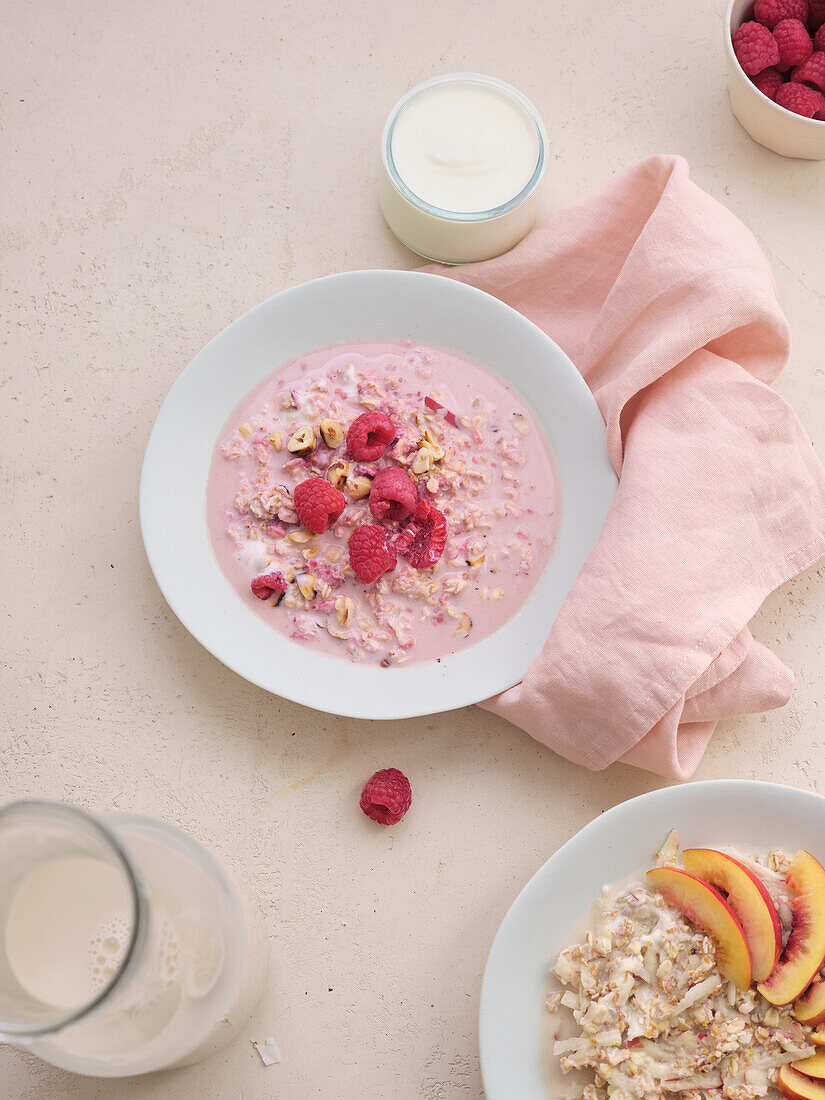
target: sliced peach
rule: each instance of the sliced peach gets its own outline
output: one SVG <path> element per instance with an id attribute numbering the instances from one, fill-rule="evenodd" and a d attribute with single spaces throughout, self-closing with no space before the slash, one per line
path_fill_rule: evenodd
<path id="1" fill-rule="evenodd" d="M 737 859 L 724 853 L 707 849 L 689 849 L 683 852 L 683 862 L 686 870 L 714 887 L 722 893 L 742 925 L 751 955 L 753 979 L 760 982 L 768 977 L 774 968 L 782 950 L 781 926 L 776 908 L 765 886 L 753 872 Z"/>
<path id="2" fill-rule="evenodd" d="M 648 871 L 646 876 L 652 887 L 715 941 L 718 967 L 724 976 L 742 989 L 750 987 L 752 973 L 750 953 L 743 928 L 733 910 L 718 891 L 692 874 L 675 867 L 659 867 Z"/>
<path id="3" fill-rule="evenodd" d="M 808 1025 L 816 1025 L 825 1021 L 825 979 L 820 975 L 812 981 L 808 987 L 795 1002 L 793 1014 L 801 1023 Z"/>
<path id="4" fill-rule="evenodd" d="M 780 1067 L 777 1078 L 777 1086 L 782 1095 L 789 1100 L 825 1100 L 825 1084 L 802 1074 L 789 1065 L 785 1064 Z"/>
<path id="5" fill-rule="evenodd" d="M 760 992 L 773 1005 L 785 1005 L 796 999 L 807 988 L 825 959 L 825 870 L 814 857 L 805 851 L 799 851 L 794 858 L 786 878 L 793 894 L 793 914 L 791 932 L 779 961 L 770 976 L 758 986 Z"/>
<path id="6" fill-rule="evenodd" d="M 812 1042 L 817 1046 L 825 1046 L 825 1028 L 820 1027 L 813 1030 L 810 1036 Z"/>
<path id="7" fill-rule="evenodd" d="M 825 1050 L 819 1050 L 813 1055 L 793 1063 L 793 1068 L 809 1077 L 815 1078 L 819 1080 L 825 1079 Z"/>

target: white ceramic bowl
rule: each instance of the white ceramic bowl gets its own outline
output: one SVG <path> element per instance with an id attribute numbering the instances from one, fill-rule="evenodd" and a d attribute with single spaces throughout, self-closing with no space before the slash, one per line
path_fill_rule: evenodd
<path id="1" fill-rule="evenodd" d="M 821 858 L 825 853 L 825 798 L 811 792 L 770 783 L 736 780 L 699 782 L 658 790 L 622 803 L 595 819 L 558 850 L 526 885 L 506 915 L 495 938 L 484 973 L 480 1009 L 480 1053 L 486 1100 L 559 1100 L 546 1092 L 541 1061 L 540 1031 L 548 968 L 569 940 L 573 928 L 587 914 L 603 886 L 647 867 L 671 828 L 677 828 L 684 846 L 714 846 L 729 844 L 752 850 L 783 847 L 792 852 L 805 847 Z"/>
<path id="2" fill-rule="evenodd" d="M 815 160 L 825 159 L 825 121 L 807 119 L 781 107 L 759 92 L 740 66 L 733 51 L 732 33 L 751 16 L 754 0 L 729 0 L 725 14 L 723 31 L 728 73 L 728 86 L 731 108 L 736 118 L 752 138 L 760 144 L 784 156 Z"/>
<path id="3" fill-rule="evenodd" d="M 269 691 L 325 711 L 364 718 L 395 718 L 438 712 L 478 702 L 518 682 L 541 649 L 559 609 L 600 532 L 616 491 L 616 479 L 607 454 L 603 419 L 583 379 L 561 350 L 537 327 L 497 299 L 464 284 L 433 274 L 395 271 L 361 271 L 331 276 L 288 289 L 250 311 L 223 331 L 197 355 L 174 384 L 159 413 L 147 447 L 140 485 L 140 519 L 147 555 L 160 588 L 178 618 L 202 644 L 231 669 Z M 319 653 L 276 632 L 241 601 L 217 564 L 206 527 L 205 490 L 216 439 L 230 413 L 250 390 L 281 365 L 307 351 L 337 343 L 372 338 L 404 338 L 449 347 L 486 365 L 521 393 L 551 443 L 561 485 L 561 520 L 555 551 L 526 604 L 502 629 L 473 647 L 441 660 L 388 669 L 361 665 Z"/>

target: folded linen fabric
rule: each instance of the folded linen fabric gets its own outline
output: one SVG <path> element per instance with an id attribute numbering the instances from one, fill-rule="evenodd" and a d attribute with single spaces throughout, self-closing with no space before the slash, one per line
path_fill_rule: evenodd
<path id="1" fill-rule="evenodd" d="M 543 651 L 520 684 L 484 704 L 569 759 L 596 770 L 620 760 L 675 778 L 688 778 L 697 767 L 719 718 L 780 707 L 791 695 L 793 673 L 753 638 L 745 626 L 770 592 L 825 554 L 825 473 L 792 408 L 769 387 L 786 362 L 790 339 L 769 266 L 754 237 L 730 212 L 691 182 L 684 159 L 659 155 L 638 163 L 553 215 L 510 252 L 492 261 L 439 271 L 496 295 L 531 319 L 558 343 L 581 372 L 605 417 L 609 452 L 621 482 L 606 525 L 555 622 Z"/>

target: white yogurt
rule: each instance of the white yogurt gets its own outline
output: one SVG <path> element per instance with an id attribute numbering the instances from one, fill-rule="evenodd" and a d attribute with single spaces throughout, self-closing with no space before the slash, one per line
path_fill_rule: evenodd
<path id="1" fill-rule="evenodd" d="M 384 135 L 383 159 L 384 169 L 380 190 L 381 208 L 390 227 L 404 244 L 427 258 L 453 263 L 484 259 L 508 250 L 534 225 L 540 212 L 540 184 L 544 176 L 546 134 L 535 108 L 511 86 L 488 77 L 472 74 L 443 76 L 417 86 L 397 104 L 389 118 Z"/>
<path id="2" fill-rule="evenodd" d="M 516 100 L 498 88 L 479 83 L 452 82 L 435 85 L 413 98 L 399 115 L 392 133 L 391 152 L 398 174 L 414 194 L 429 204 L 444 210 L 463 213 L 489 211 L 509 202 L 528 185 L 537 167 L 540 150 L 538 130 L 529 112 Z"/>

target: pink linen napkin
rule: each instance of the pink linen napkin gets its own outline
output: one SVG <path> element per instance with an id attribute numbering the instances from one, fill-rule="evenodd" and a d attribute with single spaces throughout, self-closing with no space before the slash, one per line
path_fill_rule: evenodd
<path id="1" fill-rule="evenodd" d="M 548 333 L 566 352 L 591 388 L 606 422 L 608 449 L 621 483 L 603 532 L 564 604 L 541 654 L 520 684 L 484 704 L 563 756 L 595 770 L 619 760 L 674 778 L 685 779 L 696 769 L 719 719 L 779 707 L 788 701 L 794 680 L 791 671 L 751 636 L 746 625 L 770 592 L 825 554 L 825 473 L 791 407 L 769 387 L 786 361 L 790 339 L 769 266 L 753 236 L 733 215 L 691 182 L 684 159 L 660 155 L 640 162 L 553 215 L 509 253 L 494 260 L 438 272 L 474 285 L 514 306 Z"/>

